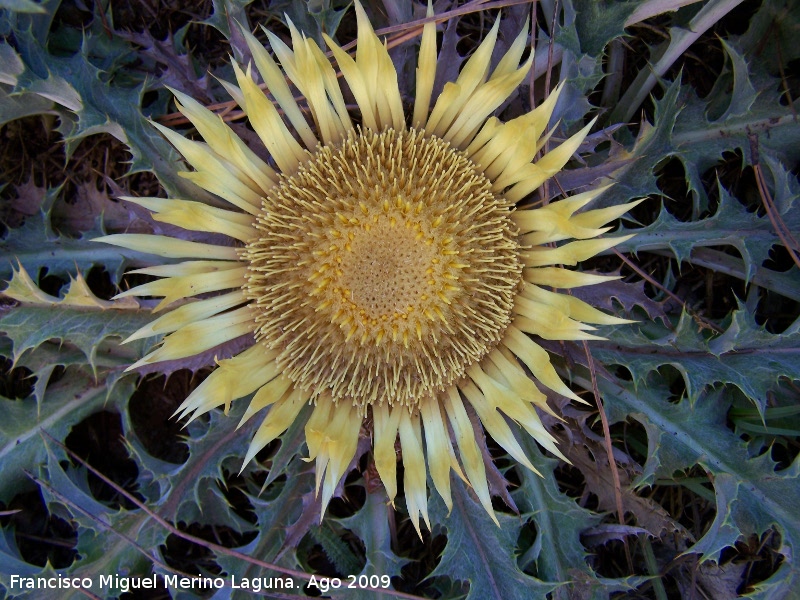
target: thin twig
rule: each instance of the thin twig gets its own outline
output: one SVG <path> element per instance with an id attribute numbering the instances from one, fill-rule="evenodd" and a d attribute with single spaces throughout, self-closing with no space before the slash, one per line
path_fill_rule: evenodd
<path id="1" fill-rule="evenodd" d="M 155 565 L 165 570 L 182 576 L 191 578 L 196 576 L 191 574 L 182 572 L 171 567 L 151 554 L 144 548 L 134 540 L 127 535 L 114 529 L 111 524 L 97 515 L 83 508 L 72 500 L 62 494 L 53 487 L 52 484 L 38 477 L 32 473 L 26 470 L 26 475 L 39 486 L 44 488 L 60 501 L 70 508 L 78 511 L 99 525 L 103 529 L 110 531 L 115 535 L 130 544 L 133 548 L 144 556 Z M 91 597 L 97 597 L 92 594 Z"/>
<path id="2" fill-rule="evenodd" d="M 447 21 L 455 17 L 495 9 L 530 3 L 533 0 L 496 0 L 492 1 L 482 0 L 474 0 L 464 6 L 448 11 L 406 23 L 382 28 L 376 31 L 376 35 L 386 35 L 399 32 L 406 32 L 413 29 L 416 33 L 416 36 L 421 35 L 423 27 L 426 23 L 433 22 L 439 23 Z M 353 41 L 342 47 L 347 50 L 355 46 L 356 42 Z M 389 48 L 393 47 L 389 39 L 387 41 Z"/>
<path id="3" fill-rule="evenodd" d="M 612 249 L 615 254 L 629 267 L 636 273 L 658 289 L 666 294 L 675 301 L 681 304 L 682 308 L 700 325 L 719 333 L 725 331 L 720 327 L 712 322 L 702 317 L 689 307 L 684 301 L 645 272 L 616 249 Z"/>
<path id="4" fill-rule="evenodd" d="M 537 23 L 536 18 L 537 12 L 538 0 L 532 0 L 531 5 L 531 15 L 530 19 L 531 29 L 531 38 L 530 49 L 533 54 L 535 52 L 537 37 Z M 532 111 L 536 106 L 534 90 L 535 74 L 535 69 L 531 69 L 528 75 L 529 81 L 528 99 Z"/>
<path id="5" fill-rule="evenodd" d="M 592 390 L 601 420 L 604 436 L 604 442 L 608 460 L 614 485 L 614 489 L 615 501 L 620 525 L 625 525 L 625 515 L 622 501 L 621 484 L 619 474 L 614 456 L 609 424 L 599 392 L 593 358 L 586 340 L 582 341 L 591 378 Z M 629 571 L 633 574 L 633 565 L 627 538 L 624 543 L 625 553 Z"/>
<path id="6" fill-rule="evenodd" d="M 758 137 L 756 133 L 748 132 L 748 139 L 750 144 L 751 158 L 751 162 L 754 172 L 759 193 L 767 215 L 774 229 L 796 266 L 800 267 L 800 258 L 796 252 L 800 250 L 800 246 L 786 225 L 776 208 L 766 183 L 760 163 L 760 157 L 758 145 Z"/>
<path id="7" fill-rule="evenodd" d="M 102 3 L 97 0 L 95 0 L 95 8 L 100 18 L 103 29 L 108 39 L 111 40 L 113 39 L 113 34 L 109 25 Z"/>
<path id="8" fill-rule="evenodd" d="M 552 64 L 554 47 L 555 29 L 558 21 L 557 19 L 560 6 L 559 0 L 555 0 L 553 7 L 553 13 L 550 26 L 550 32 L 548 46 L 548 53 L 547 66 L 545 74 L 545 81 L 544 98 L 548 97 L 550 93 L 550 89 L 553 63 Z M 547 206 L 549 195 L 549 178 L 542 183 L 543 197 L 543 204 Z M 547 139 L 541 151 L 542 156 L 549 152 L 549 139 Z"/>
<path id="9" fill-rule="evenodd" d="M 556 0 L 553 7 L 553 14 L 550 29 L 550 37 L 548 45 L 548 57 L 546 74 L 545 79 L 545 89 L 544 98 L 548 97 L 550 93 L 551 77 L 552 73 L 555 30 L 558 20 L 558 12 L 560 8 L 560 0 Z"/>

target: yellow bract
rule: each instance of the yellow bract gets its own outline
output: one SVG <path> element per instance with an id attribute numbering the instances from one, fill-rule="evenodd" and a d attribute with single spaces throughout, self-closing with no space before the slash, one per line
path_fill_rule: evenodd
<path id="1" fill-rule="evenodd" d="M 1 293 L 6 296 L 24 304 L 39 305 L 57 305 L 63 307 L 105 309 L 139 310 L 139 305 L 135 300 L 119 298 L 111 301 L 103 300 L 95 295 L 90 289 L 82 275 L 78 273 L 76 277 L 71 279 L 65 295 L 59 298 L 46 293 L 33 281 L 24 267 L 20 264 L 18 269 L 12 269 L 13 275 L 6 288 Z"/>
<path id="2" fill-rule="evenodd" d="M 316 461 L 316 486 L 325 508 L 352 463 L 360 436 L 371 437 L 375 465 L 392 503 L 397 493 L 397 463 L 403 461 L 405 505 L 418 533 L 420 517 L 428 525 L 426 473 L 448 507 L 452 506 L 450 470 L 470 484 L 483 507 L 494 518 L 483 458 L 473 427 L 478 423 L 525 468 L 534 469 L 509 425 L 515 422 L 552 454 L 563 458 L 535 409 L 551 412 L 541 387 L 580 401 L 556 373 L 548 354 L 534 339 L 595 340 L 595 325 L 624 323 L 559 290 L 600 283 L 615 278 L 565 270 L 627 238 L 597 238 L 636 203 L 585 211 L 605 187 L 530 210 L 514 206 L 562 168 L 578 149 L 594 122 L 547 152 L 548 129 L 562 86 L 532 111 L 504 124 L 492 115 L 528 74 L 533 56 L 521 63 L 527 44 L 527 28 L 521 32 L 492 71 L 491 59 L 499 29 L 498 20 L 454 80 L 433 98 L 437 58 L 435 24 L 423 26 L 413 111 L 407 123 L 394 67 L 385 46 L 375 34 L 361 5 L 357 1 L 358 47 L 354 58 L 325 37 L 344 79 L 341 84 L 322 50 L 290 23 L 291 47 L 266 31 L 275 58 L 247 31 L 242 31 L 268 95 L 256 84 L 252 66 L 233 65 L 237 83 L 222 82 L 255 129 L 277 171 L 247 147 L 225 122 L 192 99 L 176 92 L 179 107 L 206 142 L 196 142 L 156 124 L 193 167 L 183 175 L 229 203 L 222 209 L 189 200 L 150 198 L 129 199 L 153 212 L 155 219 L 192 231 L 222 233 L 230 240 L 219 245 L 153 235 L 125 234 L 102 237 L 100 241 L 185 262 L 141 269 L 137 272 L 163 278 L 123 292 L 120 296 L 162 296 L 159 310 L 180 299 L 183 303 L 131 336 L 130 340 L 166 333 L 163 344 L 131 367 L 190 356 L 248 334 L 255 344 L 219 365 L 179 408 L 179 415 L 194 417 L 254 393 L 242 422 L 265 412 L 244 463 L 289 428 L 307 404 L 315 406 L 304 427 L 309 460 Z M 345 84 L 358 106 L 351 119 L 340 86 Z M 291 85 L 303 96 L 298 104 Z"/>

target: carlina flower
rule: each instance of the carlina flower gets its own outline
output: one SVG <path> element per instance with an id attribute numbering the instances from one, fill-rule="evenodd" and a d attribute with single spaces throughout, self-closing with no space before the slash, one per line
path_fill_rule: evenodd
<path id="1" fill-rule="evenodd" d="M 628 238 L 597 238 L 633 204 L 578 212 L 604 190 L 590 191 L 531 210 L 514 206 L 564 166 L 589 131 L 590 125 L 534 162 L 548 137 L 546 129 L 561 87 L 533 111 L 505 123 L 491 116 L 528 74 L 533 56 L 519 65 L 528 40 L 525 28 L 490 74 L 490 58 L 497 38 L 499 19 L 454 81 L 446 84 L 438 98 L 431 98 L 437 62 L 435 24 L 425 23 L 416 74 L 416 95 L 410 123 L 404 113 L 395 68 L 360 4 L 356 2 L 358 33 L 355 59 L 325 37 L 358 108 L 359 126 L 348 111 L 336 73 L 318 45 L 290 24 L 292 48 L 266 30 L 276 60 L 247 30 L 243 32 L 257 70 L 272 99 L 256 84 L 250 67 L 233 66 L 238 84 L 224 83 L 263 142 L 277 169 L 264 162 L 217 116 L 186 95 L 174 91 L 180 109 L 207 143 L 192 141 L 155 123 L 194 169 L 182 175 L 231 204 L 223 209 L 186 199 L 126 198 L 152 211 L 156 220 L 198 232 L 222 232 L 234 241 L 221 246 L 155 235 L 124 234 L 101 237 L 102 242 L 185 261 L 134 271 L 163 278 L 123 292 L 119 296 L 164 296 L 155 312 L 192 297 L 132 335 L 129 340 L 165 334 L 162 345 L 129 368 L 189 357 L 250 333 L 255 343 L 233 358 L 218 361 L 218 367 L 180 406 L 179 415 L 193 418 L 254 392 L 242 422 L 266 410 L 245 458 L 245 464 L 289 427 L 306 404 L 315 406 L 304 427 L 310 461 L 316 459 L 316 487 L 324 510 L 354 457 L 361 428 L 372 435 L 374 462 L 392 503 L 396 495 L 396 441 L 399 435 L 407 510 L 418 534 L 420 514 L 430 529 L 427 508 L 427 471 L 446 505 L 451 508 L 450 470 L 469 482 L 482 505 L 495 520 L 483 460 L 467 410 L 473 410 L 493 439 L 521 464 L 536 471 L 515 438 L 507 420 L 515 421 L 546 449 L 563 458 L 534 408 L 552 412 L 536 383 L 578 400 L 556 373 L 545 350 L 528 334 L 550 340 L 592 340 L 591 325 L 623 323 L 568 294 L 553 291 L 600 283 L 610 278 L 566 269 Z M 305 99 L 313 125 L 295 100 L 287 78 Z"/>

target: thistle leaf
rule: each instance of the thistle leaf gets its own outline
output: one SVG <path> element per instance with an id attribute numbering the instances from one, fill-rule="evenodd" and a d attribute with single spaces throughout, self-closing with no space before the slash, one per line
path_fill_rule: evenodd
<path id="1" fill-rule="evenodd" d="M 526 469 L 517 469 L 523 481 L 514 495 L 525 517 L 529 518 L 536 524 L 536 541 L 520 558 L 520 566 L 526 570 L 535 566 L 537 575 L 545 581 L 565 581 L 575 578 L 574 570 L 576 565 L 585 565 L 581 579 L 585 583 L 595 578 L 585 561 L 587 552 L 580 540 L 581 533 L 601 522 L 598 516 L 582 508 L 574 501 L 558 490 L 558 486 L 552 473 L 557 462 L 544 457 L 531 437 L 526 435 L 520 435 L 520 442 L 534 465 L 545 477 L 541 477 Z"/>
<path id="2" fill-rule="evenodd" d="M 118 282 L 126 266 L 143 266 L 152 264 L 152 255 L 103 244 L 93 243 L 91 239 L 105 233 L 98 229 L 87 232 L 80 238 L 61 237 L 53 233 L 43 214 L 29 217 L 21 227 L 10 229 L 0 243 L 0 253 L 4 258 L 0 259 L 0 279 L 8 281 L 13 276 L 13 267 L 19 264 L 36 278 L 42 268 L 50 275 L 65 277 L 76 270 L 87 272 L 95 265 L 103 265 L 112 278 L 112 282 Z"/>
<path id="3" fill-rule="evenodd" d="M 67 157 L 71 154 L 78 142 L 87 136 L 102 132 L 108 133 L 128 145 L 133 155 L 130 174 L 149 170 L 156 173 L 163 185 L 176 195 L 187 194 L 197 199 L 209 198 L 207 194 L 176 174 L 182 169 L 175 152 L 150 124 L 138 108 L 142 103 L 143 86 L 125 87 L 109 84 L 106 76 L 87 59 L 94 36 L 87 32 L 84 37 L 82 51 L 68 57 L 55 57 L 40 44 L 47 34 L 37 37 L 33 29 L 49 26 L 49 21 L 18 19 L 12 25 L 17 43 L 16 50 L 5 44 L 0 45 L 0 55 L 11 58 L 10 67 L 0 69 L 0 81 L 14 86 L 12 93 L 34 94 L 52 102 L 62 109 L 67 118 L 62 119 L 61 131 L 67 142 Z"/>
<path id="4" fill-rule="evenodd" d="M 644 384 L 649 373 L 668 363 L 679 371 L 685 380 L 688 402 L 693 405 L 703 390 L 717 383 L 735 384 L 762 413 L 766 405 L 768 391 L 774 388 L 780 377 L 800 378 L 800 321 L 796 322 L 781 334 L 771 334 L 756 324 L 753 316 L 741 305 L 733 314 L 732 320 L 725 332 L 717 337 L 708 337 L 698 332 L 693 320 L 684 312 L 673 332 L 653 326 L 634 334 L 617 330 L 609 336 L 612 342 L 598 342 L 592 346 L 592 354 L 605 364 L 621 364 L 630 370 L 637 384 Z"/>
<path id="5" fill-rule="evenodd" d="M 356 575 L 387 575 L 391 577 L 400 576 L 402 567 L 409 561 L 396 555 L 391 548 L 390 512 L 391 508 L 387 502 L 385 493 L 383 489 L 379 489 L 371 493 L 367 491 L 364 505 L 357 513 L 350 517 L 338 520 L 341 525 L 350 530 L 362 540 L 365 546 L 366 564 L 360 572 L 352 571 L 347 572 Z M 365 597 L 364 593 L 360 594 Z"/>
<path id="6" fill-rule="evenodd" d="M 338 533 L 331 530 L 329 524 L 323 524 L 319 526 L 311 528 L 310 533 L 314 541 L 319 544 L 327 558 L 339 573 L 344 574 L 354 574 L 360 572 L 361 568 L 361 563 L 346 542 L 340 538 Z"/>
<path id="7" fill-rule="evenodd" d="M 774 525 L 784 537 L 781 552 L 788 557 L 796 554 L 800 538 L 800 521 L 793 503 L 800 491 L 799 464 L 797 460 L 787 469 L 776 472 L 774 463 L 768 453 L 755 457 L 749 455 L 747 444 L 726 427 L 726 415 L 729 404 L 724 386 L 702 393 L 693 406 L 686 399 L 676 403 L 667 402 L 669 391 L 664 383 L 650 376 L 646 386 L 611 379 L 599 379 L 598 383 L 612 422 L 624 415 L 631 415 L 644 426 L 648 436 L 648 458 L 638 485 L 652 483 L 655 477 L 671 477 L 674 472 L 700 463 L 713 477 L 718 509 L 714 524 L 689 552 L 702 553 L 704 559 L 718 559 L 720 550 L 751 534 L 760 535 Z M 791 589 L 797 584 L 796 575 L 784 571 L 774 574 L 775 578 Z M 592 385 L 586 379 L 576 376 L 575 381 L 581 385 Z"/>
<path id="8" fill-rule="evenodd" d="M 209 422 L 202 427 L 192 426 L 190 430 L 192 434 L 187 440 L 189 458 L 181 465 L 150 461 L 146 475 L 147 479 L 157 484 L 163 492 L 157 503 L 160 515 L 172 521 L 195 522 L 214 525 L 235 523 L 240 531 L 248 527 L 240 518 L 234 519 L 227 501 L 219 491 L 217 482 L 225 481 L 226 473 L 237 473 L 241 467 L 241 459 L 245 454 L 255 425 L 252 421 L 238 430 L 237 425 L 247 402 L 236 402 L 227 417 L 216 411 L 209 413 Z"/>
<path id="9" fill-rule="evenodd" d="M 724 113 L 718 118 L 711 120 L 723 122 L 727 121 L 733 117 L 745 116 L 755 102 L 758 94 L 750 80 L 748 66 L 744 57 L 733 45 L 722 39 L 720 41 L 730 63 L 729 69 L 721 74 L 715 83 L 715 87 L 709 94 L 710 101 L 714 102 L 718 97 L 729 101 Z M 730 97 L 722 91 L 727 88 L 731 88 Z"/>
<path id="10" fill-rule="evenodd" d="M 22 294 L 23 287 L 15 282 L 11 293 L 32 301 L 0 313 L 0 331 L 4 332 L 13 343 L 13 360 L 18 360 L 26 351 L 34 350 L 48 340 L 58 340 L 78 348 L 95 369 L 99 363 L 98 351 L 108 337 L 123 340 L 152 319 L 148 310 L 111 308 L 76 306 L 76 302 L 89 300 L 86 296 L 77 297 L 79 292 L 74 292 L 72 297 L 58 302 L 59 318 L 53 320 L 52 305 L 55 301 L 42 300 L 34 305 L 32 295 L 26 296 Z M 106 365 L 110 361 L 118 365 L 126 364 L 134 357 L 141 356 L 150 343 L 146 341 L 137 341 L 127 346 L 116 344 L 113 350 L 109 349 L 102 359 Z"/>
<path id="11" fill-rule="evenodd" d="M 517 563 L 515 546 L 522 526 L 517 518 L 497 513 L 500 524 L 499 529 L 460 480 L 454 479 L 452 488 L 453 508 L 448 518 L 442 501 L 431 502 L 431 521 L 441 523 L 447 531 L 447 542 L 439 563 L 430 576 L 441 577 L 469 583 L 468 599 L 520 600 L 535 597 L 543 597 L 555 588 L 556 584 L 546 583 L 523 573 Z"/>
<path id="12" fill-rule="evenodd" d="M 692 197 L 692 212 L 695 219 L 708 208 L 708 198 L 702 182 L 703 175 L 715 166 L 725 152 L 737 151 L 752 160 L 751 151 L 754 145 L 762 162 L 797 155 L 797 136 L 793 111 L 798 108 L 781 106 L 775 91 L 778 82 L 763 74 L 755 80 L 756 97 L 749 110 L 741 114 L 732 114 L 714 121 L 708 119 L 708 103 L 699 98 L 691 88 L 681 86 L 680 80 L 667 85 L 662 99 L 655 102 L 654 126 L 644 123 L 632 152 L 633 163 L 616 175 L 616 194 L 624 194 L 627 199 L 662 193 L 656 184 L 654 172 L 660 163 L 669 157 L 678 158 L 683 166 L 687 185 Z M 601 197 L 600 202 L 609 202 Z"/>
<path id="13" fill-rule="evenodd" d="M 636 237 L 617 246 L 617 250 L 623 252 L 636 252 L 668 249 L 673 252 L 679 263 L 690 260 L 693 248 L 702 247 L 734 246 L 743 258 L 746 271 L 746 282 L 750 281 L 763 262 L 767 259 L 773 246 L 783 244 L 769 218 L 747 210 L 742 204 L 732 197 L 722 185 L 718 183 L 719 203 L 716 213 L 708 218 L 682 223 L 662 207 L 657 219 L 651 225 L 636 230 Z M 782 211 L 780 215 L 793 236 L 800 237 L 800 211 L 792 208 L 798 196 L 787 191 L 780 195 Z M 633 231 L 623 227 L 622 232 Z"/>
<path id="14" fill-rule="evenodd" d="M 45 399 L 37 403 L 34 398 L 14 401 L 3 399 L 5 418 L 0 421 L 0 460 L 4 466 L 4 476 L 0 490 L 0 500 L 7 502 L 17 493 L 30 484 L 24 470 L 35 472 L 38 466 L 48 460 L 46 449 L 41 437 L 43 431 L 56 439 L 65 439 L 71 427 L 87 416 L 105 407 L 118 405 L 125 401 L 133 390 L 130 378 L 109 388 L 105 381 L 97 381 L 91 370 L 85 367 L 68 367 L 63 378 L 47 387 Z"/>
<path id="15" fill-rule="evenodd" d="M 17 119 L 34 115 L 43 114 L 52 111 L 53 103 L 44 97 L 30 93 L 23 93 L 11 94 L 8 86 L 0 84 L 0 126 Z"/>

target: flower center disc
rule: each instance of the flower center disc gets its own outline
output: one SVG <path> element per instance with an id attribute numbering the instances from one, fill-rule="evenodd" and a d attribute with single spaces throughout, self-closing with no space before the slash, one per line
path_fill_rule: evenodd
<path id="1" fill-rule="evenodd" d="M 405 404 L 413 408 L 420 400 L 445 389 L 497 344 L 511 319 L 512 302 L 521 279 L 517 232 L 510 219 L 511 203 L 491 191 L 491 184 L 471 161 L 444 141 L 416 130 L 398 131 L 390 129 L 383 132 L 353 131 L 341 145 L 321 147 L 313 157 L 268 194 L 255 224 L 260 236 L 249 242 L 241 252 L 249 270 L 244 292 L 253 304 L 257 340 L 279 353 L 277 360 L 283 372 L 300 388 L 353 402 L 362 409 L 373 403 Z"/>
<path id="2" fill-rule="evenodd" d="M 358 228 L 348 234 L 348 246 L 338 262 L 339 275 L 336 287 L 341 300 L 355 310 L 364 322 L 369 321 L 372 327 L 412 312 L 419 306 L 425 304 L 431 290 L 428 281 L 432 279 L 437 264 L 438 252 L 434 244 L 419 243 L 417 236 L 422 227 L 413 228 L 417 223 L 395 217 L 378 216 L 368 227 Z"/>

